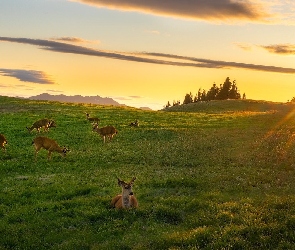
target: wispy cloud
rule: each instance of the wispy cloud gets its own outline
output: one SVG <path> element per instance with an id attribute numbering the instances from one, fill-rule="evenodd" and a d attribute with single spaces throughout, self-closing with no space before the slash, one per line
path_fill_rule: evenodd
<path id="1" fill-rule="evenodd" d="M 10 85 L 0 83 L 0 88 L 8 88 L 9 86 Z"/>
<path id="2" fill-rule="evenodd" d="M 283 55 L 295 55 L 295 45 L 293 44 L 275 44 L 276 45 L 259 46 L 262 48 L 267 50 L 268 52 Z"/>
<path id="3" fill-rule="evenodd" d="M 140 99 L 144 97 L 140 96 L 130 96 L 130 98 L 136 99 Z"/>
<path id="4" fill-rule="evenodd" d="M 175 66 L 184 67 L 211 68 L 221 69 L 224 68 L 236 68 L 271 72 L 295 74 L 295 68 L 289 68 L 273 66 L 252 64 L 237 62 L 233 62 L 221 61 L 206 59 L 191 57 L 187 57 L 176 55 L 167 54 L 159 53 L 132 53 L 134 54 L 123 52 L 113 52 L 97 50 L 81 46 L 58 42 L 48 40 L 21 38 L 0 37 L 0 41 L 12 42 L 33 45 L 40 47 L 45 50 L 56 52 L 65 53 L 77 54 L 89 56 L 103 57 L 108 58 L 136 62 Z M 45 80 L 43 81 L 48 82 L 48 78 L 42 76 L 42 74 L 39 74 L 39 78 Z M 10 72 L 3 72 L 6 74 L 13 74 Z M 16 74 L 10 75 L 15 77 L 18 75 Z M 38 76 L 38 74 L 34 75 Z"/>
<path id="5" fill-rule="evenodd" d="M 160 35 L 160 32 L 156 30 L 145 30 L 145 33 L 148 33 L 156 35 Z"/>
<path id="6" fill-rule="evenodd" d="M 64 93 L 64 91 L 56 90 L 48 89 L 47 92 L 56 93 Z"/>
<path id="7" fill-rule="evenodd" d="M 87 40 L 77 37 L 53 37 L 52 40 L 57 41 L 65 42 L 74 43 L 82 44 L 83 43 L 89 43 L 94 44 L 92 43 L 98 44 L 99 42 L 100 41 L 95 41 Z"/>
<path id="8" fill-rule="evenodd" d="M 111 96 L 111 98 L 122 101 L 129 101 L 135 99 L 141 99 L 145 97 L 139 96 Z"/>
<path id="9" fill-rule="evenodd" d="M 187 1 L 179 0 L 167 0 L 163 1 L 155 0 L 112 0 L 69 0 L 96 6 L 127 11 L 134 11 L 147 13 L 156 15 L 177 17 L 178 18 L 182 18 L 202 20 L 220 20 L 224 21 L 233 20 L 264 21 L 271 16 L 270 12 L 267 5 L 261 1 L 243 0 L 244 1 L 234 0 L 185 0 Z"/>
<path id="10" fill-rule="evenodd" d="M 252 50 L 252 45 L 244 43 L 234 43 L 234 45 L 243 50 L 248 51 Z"/>
<path id="11" fill-rule="evenodd" d="M 5 76 L 17 78 L 19 80 L 24 82 L 28 82 L 40 84 L 56 84 L 50 78 L 47 74 L 41 71 L 32 70 L 14 69 L 8 69 L 0 68 L 0 75 Z"/>
<path id="12" fill-rule="evenodd" d="M 132 99 L 128 97 L 118 96 L 111 96 L 110 98 L 121 101 L 128 101 L 132 100 Z"/>

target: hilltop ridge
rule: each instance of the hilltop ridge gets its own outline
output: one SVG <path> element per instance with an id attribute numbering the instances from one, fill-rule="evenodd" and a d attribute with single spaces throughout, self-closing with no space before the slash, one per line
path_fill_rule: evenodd
<path id="1" fill-rule="evenodd" d="M 170 112 L 195 112 L 216 113 L 241 111 L 262 112 L 274 110 L 279 110 L 287 106 L 292 105 L 292 103 L 275 102 L 259 100 L 254 100 L 248 99 L 244 100 L 238 99 L 240 100 L 227 99 L 229 100 L 215 100 L 204 102 L 200 102 L 178 105 L 169 107 L 163 109 L 163 111 Z"/>

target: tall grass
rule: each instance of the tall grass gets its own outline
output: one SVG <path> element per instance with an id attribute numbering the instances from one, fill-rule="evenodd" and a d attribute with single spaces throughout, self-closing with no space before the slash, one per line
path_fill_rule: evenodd
<path id="1" fill-rule="evenodd" d="M 0 152 L 0 249 L 292 249 L 295 242 L 295 185 L 294 168 L 295 156 L 294 141 L 295 137 L 294 106 L 269 103 L 268 108 L 260 102 L 254 108 L 250 101 L 242 102 L 243 108 L 229 108 L 221 113 L 223 102 L 215 103 L 205 110 L 200 106 L 189 106 L 189 112 L 144 111 L 132 108 L 37 101 L 0 97 L 0 133 L 4 133 L 8 140 L 7 153 Z M 47 161 L 47 152 L 41 150 L 36 163 L 34 159 L 34 149 L 31 143 L 37 132 L 29 133 L 25 127 L 44 117 L 53 118 L 58 126 L 40 134 L 57 140 L 58 144 L 69 146 L 71 152 L 64 158 L 54 153 L 51 161 Z M 122 191 L 117 185 L 117 176 L 127 181 L 137 176 L 133 190 L 139 202 L 138 210 L 120 211 L 109 208 L 111 198 Z M 112 142 L 104 144 L 97 134 L 92 132 L 92 126 L 86 119 L 85 112 L 101 118 L 101 125 L 114 125 L 119 132 Z M 137 129 L 127 125 L 137 118 L 141 125 Z"/>

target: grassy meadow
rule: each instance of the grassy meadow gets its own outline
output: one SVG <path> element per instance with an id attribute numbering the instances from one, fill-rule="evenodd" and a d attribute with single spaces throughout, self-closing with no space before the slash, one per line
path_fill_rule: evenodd
<path id="1" fill-rule="evenodd" d="M 8 139 L 7 152 L 0 150 L 0 249 L 76 249 L 222 249 L 294 249 L 295 238 L 295 105 L 244 100 L 214 101 L 170 108 L 164 111 L 145 111 L 133 108 L 37 101 L 4 97 L 0 97 L 0 131 Z M 38 155 L 38 161 L 34 161 L 34 149 L 31 143 L 37 132 L 28 132 L 25 126 L 31 126 L 34 121 L 45 117 L 54 119 L 58 127 L 39 133 L 54 139 L 62 146 L 68 146 L 71 150 L 65 158 L 54 152 L 51 161 L 47 161 L 47 151 L 41 150 Z M 139 203 L 139 209 L 117 211 L 109 207 L 111 198 L 122 191 L 117 184 L 117 177 L 129 181 L 133 176 L 137 177 L 133 189 Z M 104 144 L 98 134 L 92 132 L 92 125 L 86 118 L 85 111 L 101 119 L 100 125 L 114 125 L 119 132 L 112 142 Z M 140 120 L 137 128 L 127 125 L 136 119 Z"/>

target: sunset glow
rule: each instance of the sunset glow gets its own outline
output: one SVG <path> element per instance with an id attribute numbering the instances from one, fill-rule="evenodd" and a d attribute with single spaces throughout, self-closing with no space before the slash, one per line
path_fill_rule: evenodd
<path id="1" fill-rule="evenodd" d="M 186 93 L 191 92 L 195 95 L 199 88 L 208 90 L 213 83 L 220 84 L 228 77 L 236 82 L 241 93 L 245 93 L 248 99 L 286 102 L 295 96 L 295 2 L 290 1 L 214 0 L 207 1 L 193 0 L 186 1 L 176 0 L 163 1 L 97 0 L 42 0 L 38 1 L 2 0 L 0 4 L 0 49 L 1 53 L 0 66 L 0 95 L 27 97 L 43 93 L 56 94 L 110 97 L 122 104 L 137 107 L 149 107 L 156 110 L 160 109 L 169 101 L 178 100 L 182 102 Z"/>

